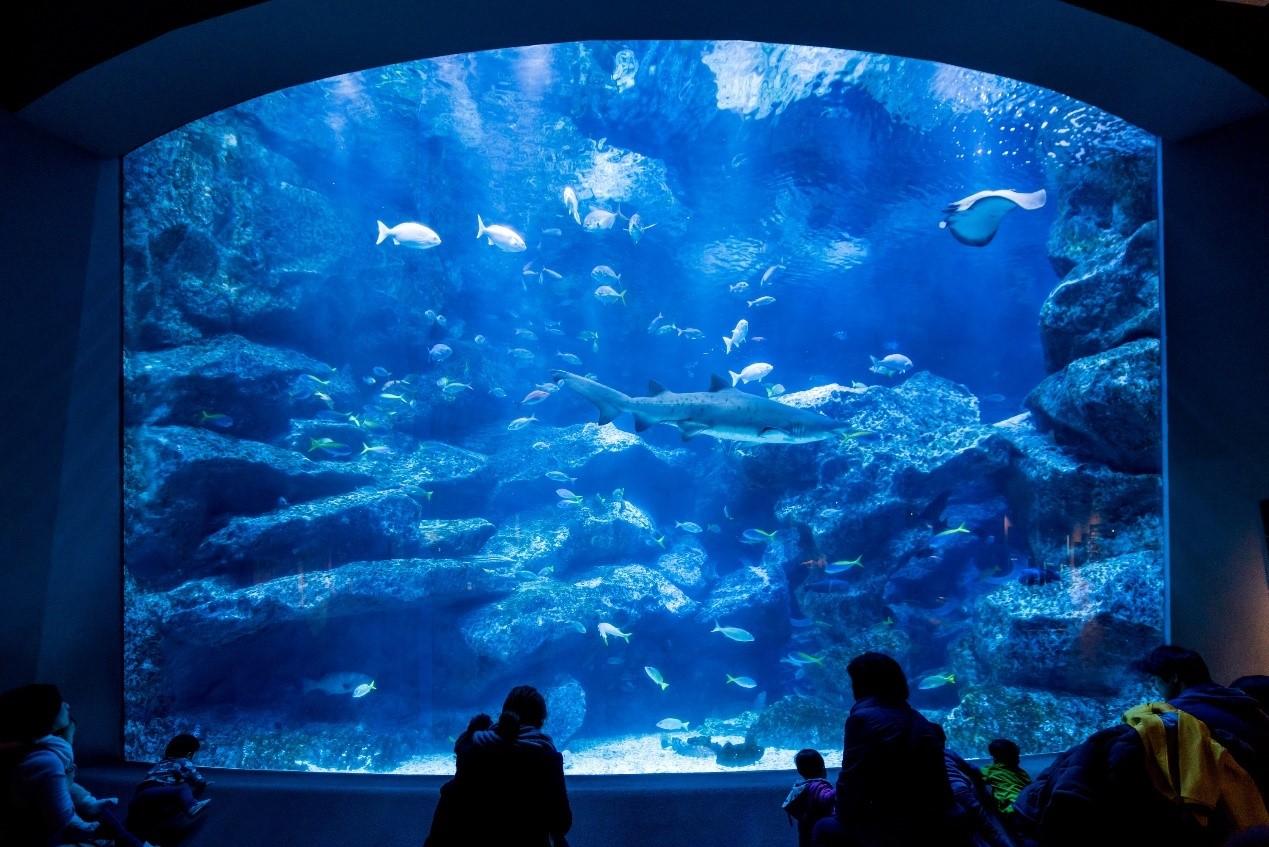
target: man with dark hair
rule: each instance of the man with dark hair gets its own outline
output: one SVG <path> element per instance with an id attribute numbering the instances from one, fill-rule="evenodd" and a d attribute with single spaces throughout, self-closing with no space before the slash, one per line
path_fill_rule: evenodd
<path id="1" fill-rule="evenodd" d="M 1136 668 L 1155 678 L 1161 695 L 1169 705 L 1198 719 L 1206 725 L 1213 739 L 1230 750 L 1236 760 L 1254 779 L 1263 797 L 1269 798 L 1269 717 L 1261 708 L 1259 702 L 1242 690 L 1225 687 L 1213 682 L 1205 661 L 1197 652 L 1175 645 L 1162 645 L 1135 664 Z"/>
<path id="2" fill-rule="evenodd" d="M 950 843 L 946 827 L 954 804 L 944 760 L 945 735 L 940 727 L 927 720 L 907 703 L 909 689 L 903 670 L 891 656 L 869 651 L 853 659 L 847 667 L 855 700 L 845 724 L 843 762 L 837 785 L 837 817 L 822 820 L 815 830 L 815 843 L 829 845 L 845 843 L 870 847 L 905 847 L 909 845 Z"/>

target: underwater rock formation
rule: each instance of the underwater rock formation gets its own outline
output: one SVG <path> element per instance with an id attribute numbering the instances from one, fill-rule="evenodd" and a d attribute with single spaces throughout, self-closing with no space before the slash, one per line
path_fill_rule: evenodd
<path id="1" fill-rule="evenodd" d="M 549 564 L 556 573 L 564 573 L 576 565 L 598 561 L 618 561 L 638 552 L 657 549 L 652 520 L 634 504 L 624 500 L 569 507 L 567 511 L 557 508 L 544 508 L 524 515 L 501 526 L 484 547 L 483 554 L 515 560 L 523 568 L 532 570 Z"/>
<path id="2" fill-rule="evenodd" d="M 1062 580 L 1043 586 L 1010 585 L 978 601 L 974 622 L 976 637 L 974 647 L 981 671 L 992 683 L 1037 688 L 1072 694 L 1113 694 L 1119 690 L 1131 664 L 1158 644 L 1162 630 L 1162 570 L 1160 553 L 1144 551 L 1091 562 L 1063 574 Z"/>
<path id="3" fill-rule="evenodd" d="M 369 471 L 337 462 L 312 461 L 295 452 L 259 442 L 240 439 L 197 427 L 137 427 L 126 431 L 125 506 L 129 516 L 124 528 L 131 575 L 148 585 L 171 585 L 184 578 L 185 563 L 219 516 L 261 514 L 275 509 L 279 500 L 297 503 L 348 492 L 374 481 Z"/>
<path id="4" fill-rule="evenodd" d="M 1161 405 L 1161 358 L 1159 340 L 1147 338 L 1128 343 L 1107 351 L 1075 360 L 1061 371 L 1046 378 L 1028 397 L 1026 402 L 1042 427 L 1052 430 L 1057 440 L 1080 454 L 1116 469 L 1137 473 L 1158 473 L 1162 468 Z"/>
<path id="5" fill-rule="evenodd" d="M 1049 294 L 1040 312 L 1040 334 L 1049 373 L 1059 371 L 1078 358 L 1108 351 L 1116 346 L 1142 338 L 1159 338 L 1160 331 L 1157 221 L 1149 221 L 1143 225 L 1116 250 L 1073 271 Z"/>
<path id="6" fill-rule="evenodd" d="M 846 714 L 841 704 L 825 702 L 814 698 L 797 695 L 787 695 L 768 705 L 761 713 L 752 727 L 753 736 L 758 743 L 768 746 L 797 749 L 808 747 L 819 749 L 836 749 L 841 747 Z"/>
<path id="7" fill-rule="evenodd" d="M 570 676 L 564 676 L 553 685 L 541 687 L 547 706 L 547 720 L 543 727 L 543 731 L 550 736 L 558 749 L 563 749 L 584 723 L 586 712 L 586 694 L 581 684 Z"/>
<path id="8" fill-rule="evenodd" d="M 195 580 L 156 598 L 164 607 L 158 611 L 160 635 L 177 643 L 214 647 L 284 626 L 311 620 L 380 614 L 419 607 L 422 603 L 441 611 L 488 600 L 511 593 L 520 583 L 508 569 L 461 559 L 386 559 L 348 563 L 328 570 L 309 571 L 239 588 L 223 580 Z"/>
<path id="9" fill-rule="evenodd" d="M 263 345 L 237 335 L 224 335 L 195 344 L 153 352 L 129 352 L 124 359 L 124 377 L 129 387 L 125 397 L 125 420 L 128 425 L 198 424 L 208 415 L 228 415 L 229 423 L 209 418 L 207 426 L 224 425 L 224 431 L 236 436 L 266 441 L 288 431 L 291 418 L 307 417 L 323 406 L 318 399 L 293 397 L 291 391 L 297 379 L 310 377 L 330 382 L 325 392 L 342 405 L 351 402 L 354 394 L 352 383 L 325 364 L 293 350 Z"/>
<path id="10" fill-rule="evenodd" d="M 224 527 L 206 538 L 195 552 L 191 570 L 208 575 L 225 574 L 236 580 L 247 581 L 294 570 L 297 561 L 339 564 L 368 557 L 390 559 L 432 555 L 449 558 L 476 552 L 496 529 L 492 523 L 483 519 L 422 520 L 423 508 L 416 499 L 403 492 L 367 490 L 296 504 L 259 517 L 235 517 Z"/>
<path id="11" fill-rule="evenodd" d="M 1049 261 L 1058 277 L 1065 278 L 1082 265 L 1105 261 L 1123 250 L 1123 244 L 1146 223 L 1156 218 L 1157 210 L 1153 188 L 1156 176 L 1153 147 L 1147 145 L 1133 151 L 1121 150 L 1112 155 L 1094 157 L 1051 170 L 1050 175 L 1057 183 L 1057 190 L 1050 193 L 1057 198 L 1058 216 L 1050 230 L 1047 243 Z"/>
<path id="12" fill-rule="evenodd" d="M 623 630 L 657 628 L 664 630 L 694 614 L 698 605 L 659 573 L 641 564 L 597 567 L 571 583 L 543 577 L 525 581 L 513 595 L 483 606 L 463 617 L 459 626 L 464 642 L 477 657 L 505 667 L 522 668 L 531 661 L 550 668 L 565 650 L 587 640 L 596 641 L 596 613 L 602 615 L 599 621 L 618 622 Z"/>

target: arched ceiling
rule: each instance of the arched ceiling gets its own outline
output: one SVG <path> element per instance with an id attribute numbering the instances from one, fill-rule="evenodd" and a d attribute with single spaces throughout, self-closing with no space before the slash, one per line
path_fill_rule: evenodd
<path id="1" fill-rule="evenodd" d="M 1269 83 L 1259 63 L 1248 58 L 1263 50 L 1269 10 L 1230 3 L 1183 4 L 1189 12 L 1150 10 L 1160 4 L 1125 3 L 1118 0 L 908 0 L 898 4 L 863 0 L 803 0 L 788 4 L 743 0 L 716 3 L 651 0 L 625 4 L 587 0 L 484 0 L 480 4 L 406 2 L 402 0 L 275 0 L 263 3 L 206 0 L 164 5 L 150 0 L 74 16 L 62 6 L 27 12 L 10 32 L 23 59 L 4 91 L 4 104 L 34 125 L 103 155 L 119 155 L 191 120 L 273 90 L 343 72 L 429 56 L 536 43 L 592 39 L 734 38 L 843 47 L 942 61 L 1044 85 L 1096 105 L 1165 138 L 1180 138 L 1267 110 Z M 1187 40 L 1230 71 L 1176 45 Z"/>

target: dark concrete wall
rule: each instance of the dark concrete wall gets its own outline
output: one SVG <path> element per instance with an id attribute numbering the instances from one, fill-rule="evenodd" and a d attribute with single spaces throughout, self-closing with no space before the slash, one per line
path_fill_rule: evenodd
<path id="1" fill-rule="evenodd" d="M 1247 673 L 1269 673 L 1269 591 L 1258 505 L 1269 493 L 1269 115 L 1162 147 L 1163 244 L 1165 289 L 1168 508 L 1171 555 L 1171 634 L 1173 641 L 1201 650 L 1219 682 Z"/>
<path id="2" fill-rule="evenodd" d="M 120 262 L 119 161 L 97 158 L 0 113 L 0 282 L 4 303 L 0 313 L 0 361 L 4 367 L 0 465 L 0 688 L 36 680 L 59 683 L 81 726 L 77 744 L 87 759 L 118 753 L 121 733 L 121 617 L 119 551 L 119 300 Z"/>

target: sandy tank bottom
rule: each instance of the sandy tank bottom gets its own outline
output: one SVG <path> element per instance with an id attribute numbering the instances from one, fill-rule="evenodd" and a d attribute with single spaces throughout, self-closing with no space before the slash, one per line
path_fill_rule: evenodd
<path id="1" fill-rule="evenodd" d="M 661 735 L 628 735 L 594 739 L 577 739 L 562 752 L 566 774 L 578 775 L 650 774 L 705 773 L 770 770 L 792 770 L 797 749 L 767 747 L 757 762 L 739 766 L 721 766 L 712 752 L 703 751 L 701 756 L 685 755 L 663 745 L 662 738 L 675 737 L 687 738 L 687 732 Z M 450 775 L 454 773 L 455 759 L 452 753 L 438 753 L 415 757 L 392 772 L 401 774 Z M 840 763 L 841 749 L 820 751 L 830 768 Z M 741 744 L 745 739 L 740 736 L 712 736 L 712 742 Z"/>

